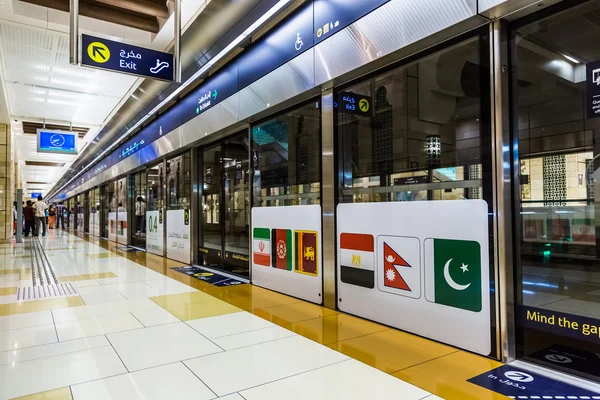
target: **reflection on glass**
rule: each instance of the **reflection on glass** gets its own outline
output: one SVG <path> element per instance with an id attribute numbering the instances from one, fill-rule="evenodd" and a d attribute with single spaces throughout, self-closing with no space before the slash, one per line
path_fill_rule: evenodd
<path id="1" fill-rule="evenodd" d="M 150 168 L 147 171 L 147 183 L 148 187 L 147 204 L 147 211 L 156 211 L 160 210 L 164 207 L 163 200 L 163 193 L 162 189 L 163 185 L 163 180 L 164 178 L 162 165 L 158 165 Z"/>
<path id="2" fill-rule="evenodd" d="M 592 318 L 592 325 L 600 326 L 600 271 L 596 211 L 595 183 L 592 174 L 600 165 L 596 158 L 600 152 L 600 119 L 586 119 L 586 63 L 600 60 L 600 49 L 595 44 L 600 38 L 600 32 L 589 18 L 600 12 L 600 1 L 595 0 L 514 29 L 512 35 L 517 56 L 513 67 L 517 101 L 514 109 L 519 129 L 512 133 L 518 137 L 520 208 L 516 216 L 515 234 L 520 244 L 520 252 L 517 256 L 517 303 L 526 309 L 536 308 L 542 315 L 551 315 L 555 312 L 566 313 L 573 322 L 583 317 Z M 591 341 L 582 333 L 579 339 L 568 336 L 571 332 L 551 327 L 534 329 L 521 319 L 517 328 L 518 355 L 531 361 L 600 381 L 600 369 L 599 365 L 600 343 Z M 548 353 L 577 358 L 577 362 L 557 363 L 546 357 Z M 581 357 L 587 357 L 590 361 L 581 362 Z"/>
<path id="3" fill-rule="evenodd" d="M 191 205 L 191 156 L 188 151 L 180 156 L 167 160 L 167 172 L 166 176 L 167 188 L 167 203 L 170 210 L 185 209 L 190 209 Z"/>
<path id="4" fill-rule="evenodd" d="M 254 206 L 278 206 L 316 204 L 320 204 L 321 160 L 321 127 L 320 108 L 317 102 L 313 101 L 301 107 L 287 111 L 271 119 L 253 127 L 251 132 L 252 148 L 252 160 L 255 171 L 253 184 Z"/>
<path id="5" fill-rule="evenodd" d="M 141 248 L 145 248 L 146 244 L 146 220 L 147 202 L 146 198 L 147 184 L 147 171 L 142 171 L 132 176 L 133 190 L 131 194 L 131 199 L 134 219 L 133 223 L 132 240 L 132 245 Z"/>
<path id="6" fill-rule="evenodd" d="M 334 104 L 337 138 L 339 202 L 373 202 L 478 199 L 484 198 L 482 188 L 483 168 L 482 155 L 485 148 L 482 143 L 488 137 L 482 135 L 483 129 L 482 102 L 488 102 L 482 96 L 482 76 L 488 75 L 485 56 L 480 53 L 480 38 L 474 38 L 413 63 L 403 66 L 336 92 Z"/>

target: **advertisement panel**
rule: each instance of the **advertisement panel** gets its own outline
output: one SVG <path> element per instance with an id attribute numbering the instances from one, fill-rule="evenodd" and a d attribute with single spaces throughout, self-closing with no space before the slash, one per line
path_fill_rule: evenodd
<path id="1" fill-rule="evenodd" d="M 477 353 L 487 356 L 491 351 L 489 256 L 488 243 L 488 204 L 482 200 L 442 201 L 339 204 L 337 211 L 337 252 L 338 306 L 340 310 Z"/>
<path id="2" fill-rule="evenodd" d="M 109 228 L 108 239 L 111 241 L 117 241 L 117 213 L 115 212 L 109 212 L 108 214 L 109 224 Z"/>
<path id="3" fill-rule="evenodd" d="M 117 214 L 117 242 L 123 244 L 127 244 L 127 212 L 125 211 L 119 211 Z"/>
<path id="4" fill-rule="evenodd" d="M 146 250 L 150 253 L 162 256 L 164 255 L 163 234 L 163 210 L 158 211 L 150 211 L 146 212 Z"/>
<path id="5" fill-rule="evenodd" d="M 252 252 L 251 259 L 253 284 L 319 304 L 322 303 L 321 209 L 320 205 L 306 205 L 304 206 L 269 207 L 257 207 L 252 209 Z"/>
<path id="6" fill-rule="evenodd" d="M 167 210 L 167 258 L 169 258 L 187 264 L 191 264 L 191 250 L 190 227 L 190 210 L 187 209 L 183 210 Z"/>

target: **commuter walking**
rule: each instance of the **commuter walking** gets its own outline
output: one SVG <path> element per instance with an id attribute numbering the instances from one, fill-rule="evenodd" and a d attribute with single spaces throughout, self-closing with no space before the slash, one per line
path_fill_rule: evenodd
<path id="1" fill-rule="evenodd" d="M 13 234 L 16 235 L 17 229 L 17 201 L 13 202 Z"/>
<path id="2" fill-rule="evenodd" d="M 53 229 L 55 228 L 56 220 L 56 210 L 54 206 L 55 205 L 50 205 L 48 212 L 49 217 L 48 228 L 49 229 Z"/>
<path id="3" fill-rule="evenodd" d="M 29 236 L 30 231 L 33 236 L 37 235 L 36 234 L 35 227 L 35 209 L 32 205 L 32 201 L 28 200 L 25 207 L 23 209 L 23 215 L 25 222 L 25 227 L 24 236 Z"/>
<path id="4" fill-rule="evenodd" d="M 62 201 L 56 207 L 56 229 L 60 228 L 59 227 L 59 222 L 62 226 L 63 231 L 65 229 L 64 220 L 65 207 Z"/>
<path id="5" fill-rule="evenodd" d="M 46 210 L 48 207 L 43 200 L 42 196 L 38 196 L 38 200 L 35 205 L 36 229 L 36 236 L 40 235 L 39 234 L 40 224 L 41 224 L 43 228 L 42 232 L 42 236 L 46 236 Z"/>

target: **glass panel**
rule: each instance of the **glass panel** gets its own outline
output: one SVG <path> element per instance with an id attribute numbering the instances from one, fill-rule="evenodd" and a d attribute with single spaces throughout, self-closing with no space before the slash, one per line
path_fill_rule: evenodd
<path id="1" fill-rule="evenodd" d="M 183 209 L 189 209 L 191 205 L 191 157 L 189 151 L 179 156 L 167 161 L 167 201 L 168 209 L 172 210 Z"/>
<path id="2" fill-rule="evenodd" d="M 516 53 L 513 79 L 516 99 L 514 110 L 516 130 L 512 133 L 518 138 L 520 212 L 516 214 L 515 235 L 520 245 L 517 257 L 516 289 L 518 308 L 517 342 L 518 356 L 543 365 L 600 381 L 600 344 L 597 330 L 600 325 L 600 273 L 598 237 L 600 220 L 595 218 L 597 184 L 592 175 L 600 166 L 597 158 L 600 153 L 600 118 L 586 118 L 586 104 L 591 101 L 586 89 L 593 77 L 586 75 L 586 63 L 600 60 L 600 48 L 594 44 L 600 39 L 600 31 L 592 18 L 600 12 L 600 1 L 592 1 L 517 28 L 512 31 L 513 49 Z"/>
<path id="3" fill-rule="evenodd" d="M 162 164 L 148 168 L 147 173 L 147 183 L 148 187 L 147 206 L 147 211 L 156 211 L 160 210 L 164 207 L 163 194 L 163 171 Z"/>
<path id="4" fill-rule="evenodd" d="M 250 216 L 249 177 L 249 140 L 246 133 L 225 141 L 222 162 L 224 180 L 223 185 L 224 195 L 225 263 L 232 266 L 232 272 L 244 275 L 249 275 L 249 220 Z"/>
<path id="5" fill-rule="evenodd" d="M 220 214 L 222 185 L 221 174 L 221 145 L 216 146 L 208 148 L 203 151 L 202 179 L 203 185 L 201 210 L 202 208 L 202 216 L 201 231 L 199 243 L 201 260 L 204 265 L 219 267 L 221 266 L 222 239 Z"/>
<path id="6" fill-rule="evenodd" d="M 375 202 L 477 199 L 483 198 L 482 183 L 482 141 L 480 133 L 482 129 L 480 75 L 480 41 L 476 38 L 433 55 L 336 92 L 336 121 L 338 162 L 339 202 Z M 366 103 L 364 110 L 359 108 Z"/>
<path id="7" fill-rule="evenodd" d="M 253 157 L 256 161 L 253 185 L 254 206 L 274 206 L 320 204 L 321 160 L 321 127 L 320 110 L 318 102 L 313 101 L 301 107 L 288 111 L 251 128 Z"/>
<path id="8" fill-rule="evenodd" d="M 128 190 L 127 178 L 123 178 L 116 181 L 118 206 L 117 211 L 117 231 L 116 229 L 117 239 L 118 243 L 127 244 L 128 212 L 127 214 L 128 198 L 127 192 Z"/>
<path id="9" fill-rule="evenodd" d="M 132 176 L 134 186 L 132 199 L 134 214 L 134 224 L 132 234 L 132 245 L 138 247 L 145 248 L 146 242 L 146 218 L 147 202 L 146 198 L 147 174 L 145 170 Z"/>

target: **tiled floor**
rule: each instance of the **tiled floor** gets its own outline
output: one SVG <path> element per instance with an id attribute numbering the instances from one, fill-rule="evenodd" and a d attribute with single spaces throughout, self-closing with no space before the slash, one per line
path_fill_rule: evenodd
<path id="1" fill-rule="evenodd" d="M 2 248 L 0 256 L 8 266 L 0 267 L 0 296 L 7 299 L 0 304 L 0 400 L 19 398 L 45 400 L 223 399 L 227 400 L 328 399 L 496 399 L 500 396 L 465 381 L 471 377 L 496 367 L 499 363 L 381 325 L 254 286 L 215 287 L 170 270 L 179 263 L 144 253 L 124 253 L 115 244 L 53 230 L 43 243 L 60 282 L 71 282 L 80 296 L 16 303 L 15 287 L 29 284 L 30 259 L 23 245 Z"/>

